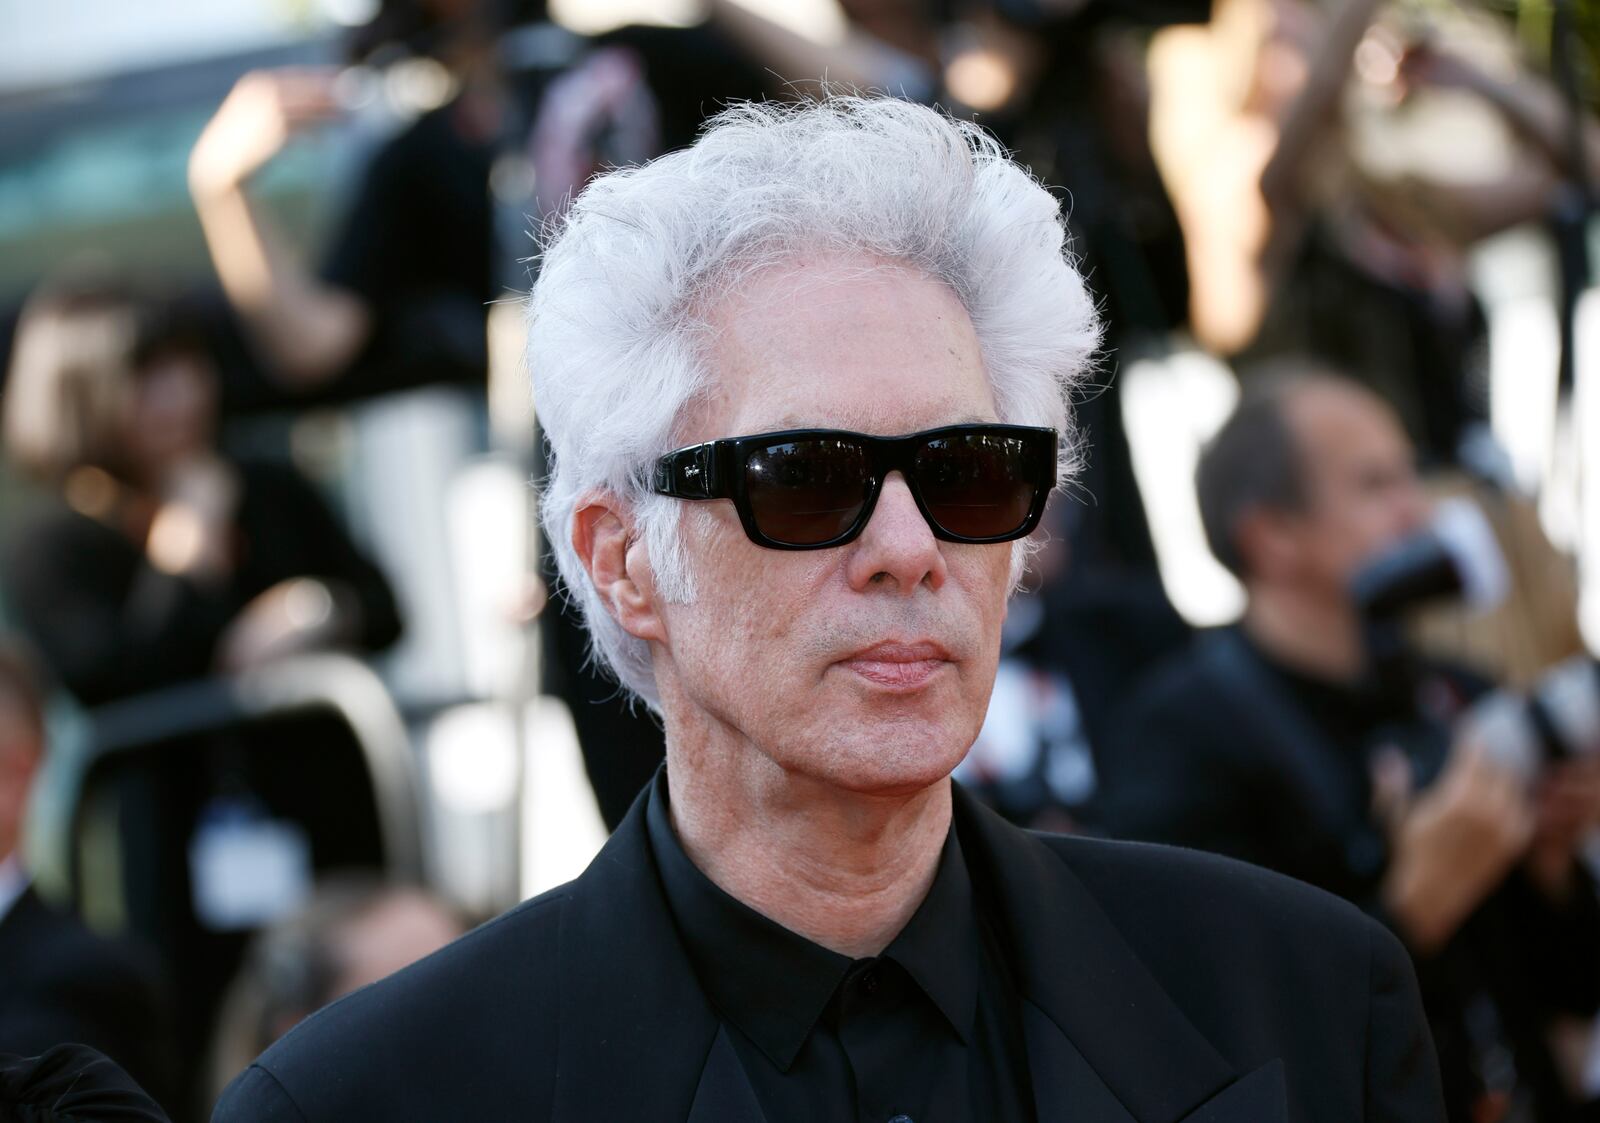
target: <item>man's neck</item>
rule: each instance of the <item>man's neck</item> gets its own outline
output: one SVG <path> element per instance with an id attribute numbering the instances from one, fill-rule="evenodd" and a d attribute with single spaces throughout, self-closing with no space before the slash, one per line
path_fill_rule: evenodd
<path id="1" fill-rule="evenodd" d="M 906 925 L 930 889 L 951 819 L 951 797 L 948 779 L 912 794 L 881 796 L 845 791 L 818 779 L 783 771 L 751 744 L 735 745 L 727 734 L 687 743 L 669 734 L 667 755 L 673 825 L 689 859 L 725 892 L 782 926 L 838 953 L 857 958 L 879 954 Z"/>
<path id="2" fill-rule="evenodd" d="M 1347 603 L 1304 596 L 1296 591 L 1257 586 L 1249 591 L 1249 601 L 1242 624 L 1245 634 L 1268 656 L 1296 671 L 1331 682 L 1347 683 L 1357 681 L 1364 671 L 1366 659 L 1359 619 Z"/>

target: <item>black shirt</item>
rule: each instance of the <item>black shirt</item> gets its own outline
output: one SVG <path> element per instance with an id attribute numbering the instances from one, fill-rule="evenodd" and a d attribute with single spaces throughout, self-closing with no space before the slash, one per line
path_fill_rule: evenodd
<path id="1" fill-rule="evenodd" d="M 651 787 L 647 815 L 649 837 L 666 900 L 701 985 L 722 1021 L 759 1102 L 771 1123 L 809 1123 L 818 1119 L 887 1123 L 1032 1120 L 1034 1112 L 1017 1000 L 999 937 L 977 900 L 954 828 L 946 839 L 932 888 L 905 928 L 880 956 L 851 960 L 782 927 L 723 892 L 688 859 L 670 824 L 665 770 Z"/>

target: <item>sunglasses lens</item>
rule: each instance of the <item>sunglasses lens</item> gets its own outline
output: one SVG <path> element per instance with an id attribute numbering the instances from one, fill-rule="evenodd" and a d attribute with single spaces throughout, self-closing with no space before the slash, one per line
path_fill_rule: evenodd
<path id="1" fill-rule="evenodd" d="M 834 438 L 809 438 L 777 443 L 754 450 L 746 462 L 745 482 L 751 515 L 760 532 L 775 541 L 791 545 L 817 545 L 842 536 L 860 516 L 869 495 L 871 470 L 867 450 L 857 442 Z"/>
<path id="2" fill-rule="evenodd" d="M 1024 527 L 1040 493 L 1053 483 L 1054 465 L 1048 439 L 1041 441 L 1025 435 L 988 434 L 958 434 L 931 440 L 918 452 L 914 468 L 918 489 L 931 516 L 944 532 L 964 538 L 992 539 L 1015 534 Z"/>

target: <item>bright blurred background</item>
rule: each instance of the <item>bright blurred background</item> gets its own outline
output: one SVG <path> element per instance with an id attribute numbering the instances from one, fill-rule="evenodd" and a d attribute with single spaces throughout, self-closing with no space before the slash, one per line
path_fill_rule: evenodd
<path id="1" fill-rule="evenodd" d="M 50 752 L 34 795 L 25 856 L 38 885 L 101 929 L 150 941 L 183 980 L 178 1030 L 188 1056 L 201 1054 L 250 936 L 303 906 L 325 872 L 352 864 L 422 885 L 469 917 L 484 916 L 578 873 L 659 758 L 660 731 L 584 668 L 582 643 L 542 562 L 529 481 L 542 469 L 515 299 L 530 282 L 533 231 L 599 167 L 648 158 L 691 140 L 700 118 L 730 97 L 807 97 L 820 79 L 936 102 L 993 128 L 1060 196 L 1110 327 L 1097 389 L 1079 403 L 1090 469 L 1056 508 L 1040 581 L 1140 582 L 1195 627 L 1236 618 L 1242 591 L 1206 550 L 1191 484 L 1198 451 L 1238 398 L 1240 369 L 1275 352 L 1315 352 L 1368 382 L 1398 410 L 1428 470 L 1470 480 L 1529 509 L 1591 653 L 1600 646 L 1600 227 L 1594 206 L 1600 5 L 1541 0 L 909 0 L 395 0 L 61 0 L 49 5 L 0 0 L 0 354 L 14 356 L 0 398 L 19 413 L 20 342 L 31 299 L 60 285 L 94 308 L 158 304 L 183 323 L 152 346 L 204 356 L 215 427 L 184 486 L 252 489 L 256 464 L 306 480 L 333 517 L 327 569 L 283 569 L 231 605 L 241 619 L 283 590 L 225 659 L 220 621 L 191 672 L 156 674 L 161 655 L 114 644 L 90 673 L 80 632 L 99 628 L 79 592 L 130 588 L 81 522 L 118 528 L 165 578 L 187 580 L 195 559 L 162 562 L 151 550 L 175 495 L 86 459 L 44 476 L 18 465 L 27 434 L 63 424 L 55 406 L 10 425 L 0 492 L 0 623 L 26 638 L 52 682 Z M 316 632 L 360 585 L 367 626 L 392 594 L 392 634 Z M 312 516 L 283 497 L 230 534 L 294 537 Z M 1221 158 L 1246 121 L 1271 122 L 1275 145 L 1255 164 Z M 258 88 L 245 106 L 239 79 L 258 71 L 314 75 L 304 88 Z M 210 1088 L 199 1069 L 183 1075 L 175 1117 Z M 1067 768 L 1052 800 L 1066 807 L 1093 772 Z M 1003 673 L 990 737 L 1017 723 Z M 1566 652 L 1558 640 L 1523 666 L 1496 669 L 1523 678 Z M 1273 175 L 1281 196 L 1255 213 Z M 89 331 L 67 315 L 62 340 Z"/>

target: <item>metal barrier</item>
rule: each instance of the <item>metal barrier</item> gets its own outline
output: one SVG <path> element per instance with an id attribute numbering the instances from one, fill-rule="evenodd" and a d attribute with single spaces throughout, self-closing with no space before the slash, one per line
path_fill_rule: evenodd
<path id="1" fill-rule="evenodd" d="M 274 919 L 269 914 L 221 924 L 201 906 L 194 846 L 210 809 L 242 792 L 271 815 L 261 821 L 296 825 L 307 855 L 305 874 L 356 865 L 402 881 L 420 882 L 425 872 L 416 763 L 403 720 L 384 685 L 368 667 L 349 656 L 321 655 L 293 659 L 233 678 L 203 680 L 102 707 L 90 713 L 88 743 L 68 781 L 69 808 L 63 833 L 68 880 L 79 910 L 93 926 L 142 939 L 164 958 L 175 992 L 180 1047 L 192 1058 L 204 1057 L 222 991 L 238 966 L 254 924 Z M 247 875 L 230 886 L 248 892 Z"/>

